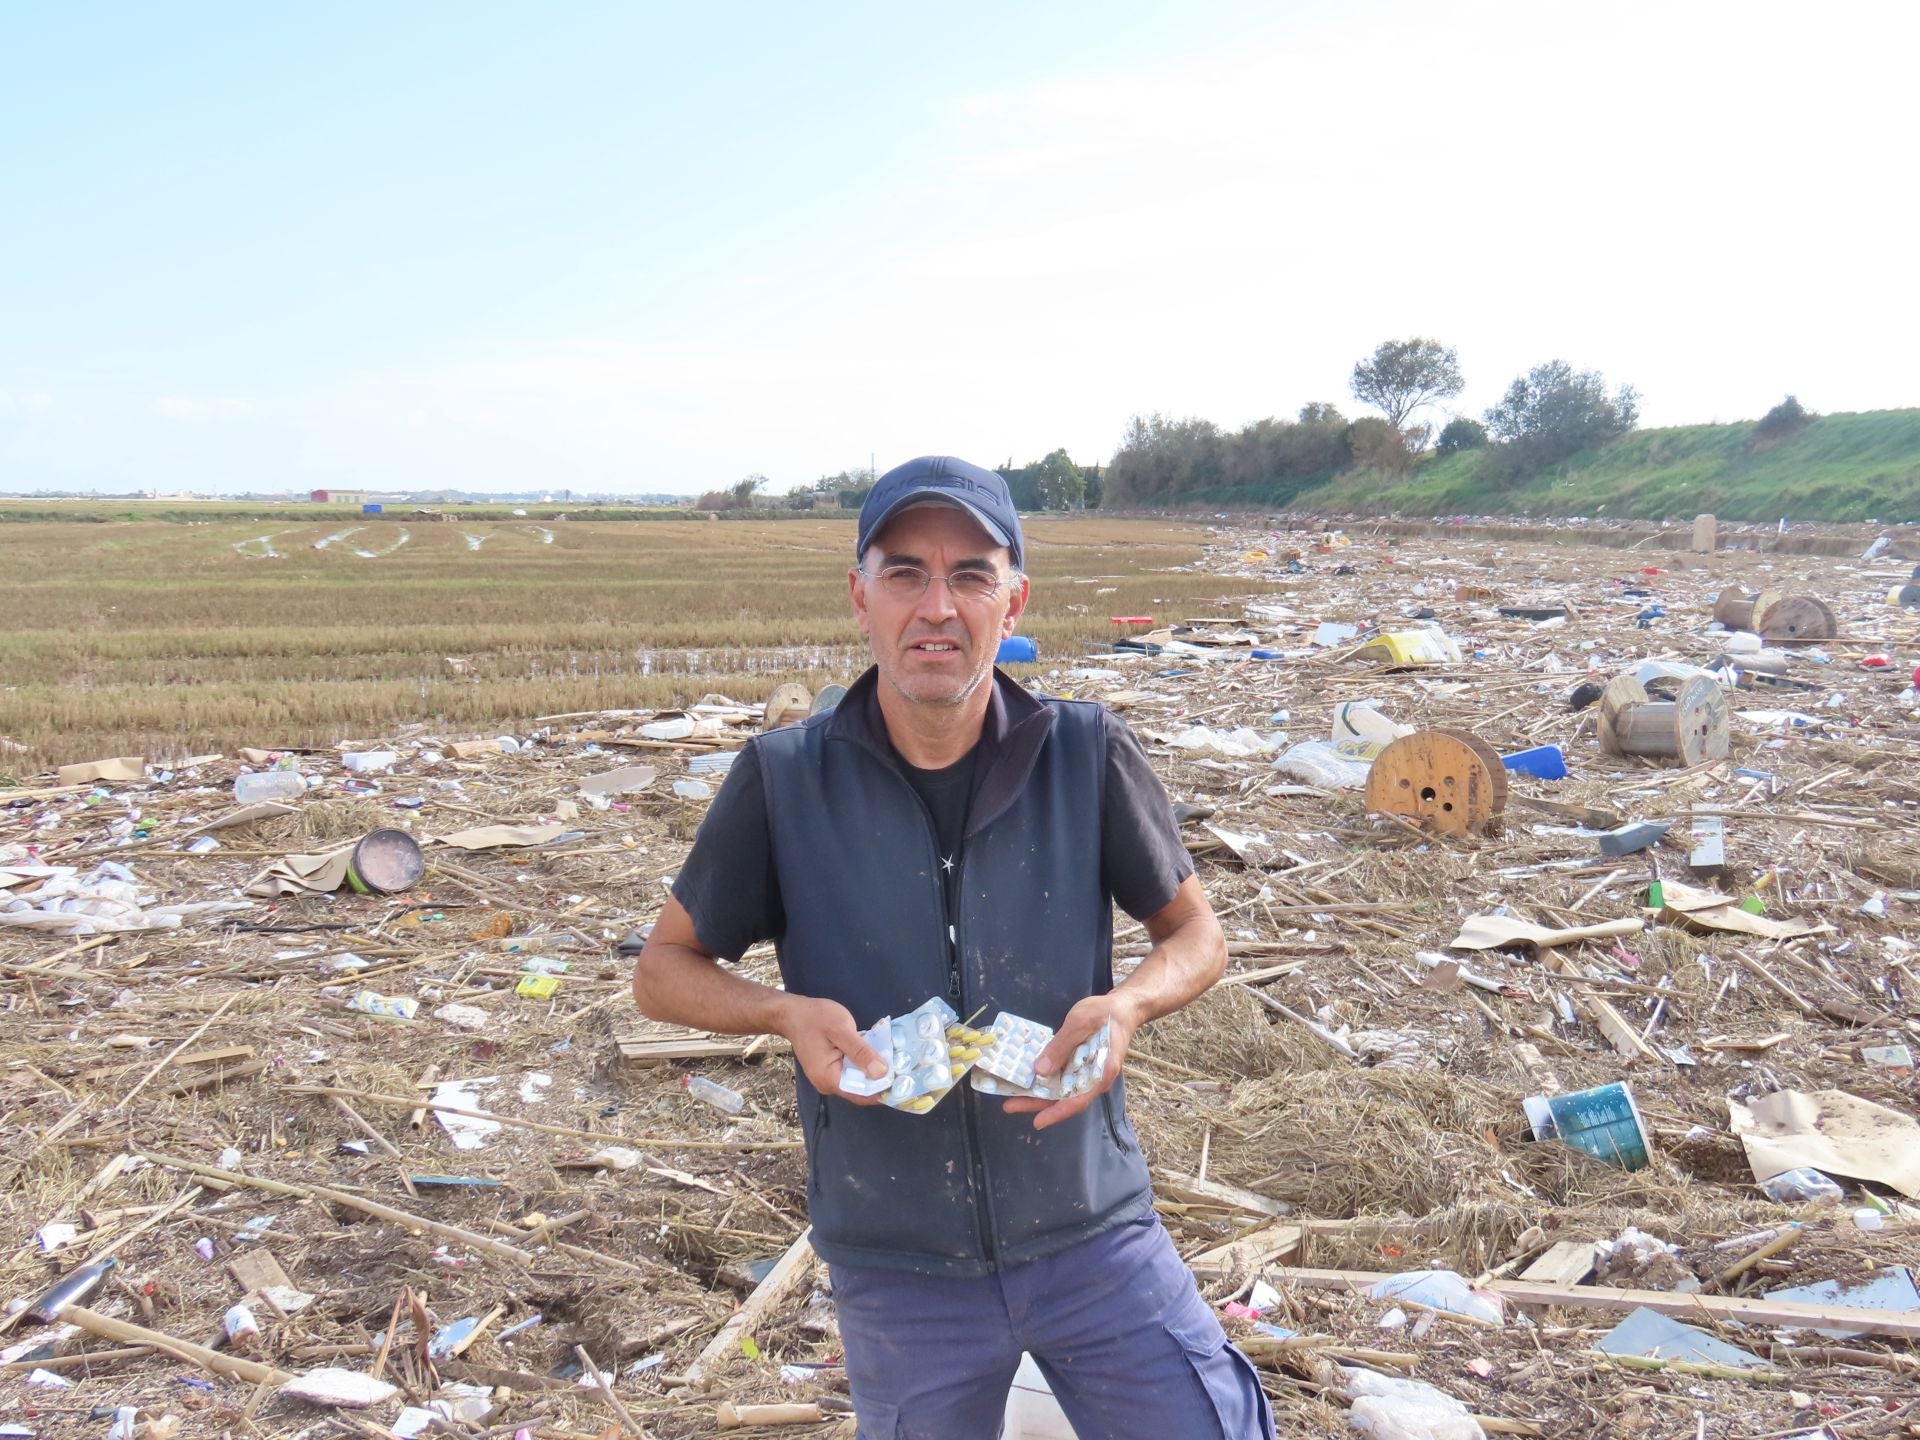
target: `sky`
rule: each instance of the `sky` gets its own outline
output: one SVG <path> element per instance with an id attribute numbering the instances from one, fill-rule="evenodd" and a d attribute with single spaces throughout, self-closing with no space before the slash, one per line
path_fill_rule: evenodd
<path id="1" fill-rule="evenodd" d="M 43 2 L 0 6 L 0 488 L 242 492 L 336 487 L 694 493 L 762 473 L 776 492 L 838 470 L 936 452 L 1020 464 L 1063 446 L 1083 463 L 1109 459 L 1134 413 L 1204 416 L 1230 428 L 1327 400 L 1353 415 L 1351 367 L 1386 338 L 1428 335 L 1456 348 L 1468 387 L 1448 408 L 1476 416 L 1529 366 L 1558 357 L 1638 389 L 1646 426 L 1754 418 L 1790 391 L 1818 412 L 1920 405 L 1912 57 L 1920 51 L 1920 5 L 1423 0 L 842 4 L 438 3 L 320 6 Z"/>

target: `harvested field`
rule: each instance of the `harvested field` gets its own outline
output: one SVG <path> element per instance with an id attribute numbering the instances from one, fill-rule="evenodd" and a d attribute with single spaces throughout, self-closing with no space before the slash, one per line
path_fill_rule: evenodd
<path id="1" fill-rule="evenodd" d="M 1127 1085 L 1166 1221 L 1216 1303 L 1274 1302 L 1226 1324 L 1262 1369 L 1286 1435 L 1349 1434 L 1334 1359 L 1426 1380 L 1508 1435 L 1888 1436 L 1920 1426 L 1920 1314 L 1858 1309 L 1845 1341 L 1782 1329 L 1778 1287 L 1865 1280 L 1920 1264 L 1920 1211 L 1893 1181 L 1834 1171 L 1843 1199 L 1780 1203 L 1761 1192 L 1729 1104 L 1838 1091 L 1882 1107 L 1897 1152 L 1920 1100 L 1898 1048 L 1919 1046 L 1916 612 L 1885 603 L 1913 560 L 1642 554 L 1454 534 L 1329 545 L 1246 527 L 1175 533 L 1134 561 L 1109 522 L 1034 524 L 1042 688 L 1105 700 L 1134 725 L 1177 801 L 1211 813 L 1184 826 L 1232 952 L 1226 983 L 1137 1038 Z M 110 1251 L 120 1263 L 72 1322 L 104 1314 L 219 1353 L 190 1362 L 92 1332 L 13 1323 L 5 1339 L 74 1388 L 0 1387 L 0 1418 L 48 1435 L 103 1434 L 117 1405 L 182 1419 L 185 1435 L 381 1433 L 449 1380 L 491 1387 L 490 1413 L 461 1434 L 618 1435 L 622 1417 L 578 1378 L 582 1348 L 638 1425 L 664 1440 L 714 1433 L 720 1403 L 834 1402 L 844 1391 L 824 1274 L 797 1261 L 757 1289 L 807 1221 L 790 1074 L 774 1043 L 705 1041 L 637 1020 L 616 941 L 655 914 L 705 803 L 673 792 L 751 736 L 772 674 L 720 669 L 571 681 L 500 673 L 534 656 L 542 621 L 582 638 L 618 623 L 560 563 L 621 525 L 469 551 L 456 526 L 427 526 L 387 557 L 299 549 L 306 618 L 344 648 L 333 657 L 284 624 L 285 656 L 221 647 L 217 584 L 179 608 L 181 667 L 288 663 L 299 678 L 221 674 L 215 689 L 303 685 L 381 700 L 364 713 L 242 708 L 183 734 L 160 708 L 88 750 L 83 700 L 6 764 L 21 783 L 0 797 L 0 918 L 8 1295 L 28 1299 Z M 1602 752 L 1595 709 L 1570 710 L 1568 691 L 1655 658 L 1704 665 L 1725 648 L 1707 620 L 1725 584 L 1815 594 L 1835 610 L 1841 637 L 1787 652 L 1783 688 L 1727 688 L 1728 753 L 1689 769 Z M 844 525 L 697 526 L 703 567 L 755 568 L 755 579 L 674 581 L 664 562 L 636 556 L 633 582 L 703 656 L 821 645 L 814 680 L 851 678 L 840 589 Z M 1516 775 L 1489 833 L 1446 837 L 1271 765 L 1295 743 L 1328 738 L 1339 704 L 1368 699 L 1396 723 L 1472 731 L 1502 754 L 1559 744 L 1567 779 Z M 263 868 L 388 824 L 428 838 L 482 825 L 542 826 L 530 843 L 470 851 L 432 843 L 425 880 L 403 895 L 245 896 Z M 126 703 L 160 679 L 123 636 L 173 634 L 159 574 L 102 603 L 145 607 L 89 634 L 82 588 L 45 581 L 48 627 L 6 637 L 8 676 L 55 657 L 60 624 L 104 695 Z M 485 684 L 379 678 L 351 643 L 362 595 L 381 612 L 480 628 L 507 598 L 540 611 L 462 649 L 489 673 Z M 1652 1160 L 1632 1171 L 1531 1136 L 1521 1101 L 1626 1079 L 1640 1102 Z M 1747 1375 L 1596 1356 L 1594 1345 L 1639 1302 L 1667 1307 L 1762 1362 Z M 328 1364 L 382 1375 L 404 1392 L 352 1420 L 206 1369 L 237 1357 L 293 1373 Z M 243 745 L 282 748 L 298 724 L 316 786 L 284 814 L 221 830 Z M 93 933 L 86 914 L 26 929 L 49 866 L 83 880 L 104 860 L 123 866 L 138 928 Z M 1461 647 L 1461 660 L 1409 667 L 1310 639 L 1322 622 L 1389 624 L 1424 607 Z M 1443 1264 L 1505 1299 L 1498 1326 L 1365 1297 L 1367 1277 Z M 1553 929 L 1620 921 L 1622 934 L 1536 949 L 1452 949 L 1465 922 L 1500 910 Z M 171 735 L 170 773 L 64 786 L 42 764 L 137 751 Z M 1647 904 L 1654 880 L 1762 902 L 1741 932 Z M 257 610 L 267 592 L 229 545 L 262 527 L 177 527 Z M 1598 821 L 1675 821 L 1668 841 L 1636 854 L 1601 854 Z M 1159 652 L 1095 653 L 1110 613 L 1155 615 Z M 249 1301 L 261 1335 L 228 1348 L 222 1316 L 261 1285 L 269 1255 L 295 1292 Z M 1724 874 L 1689 871 L 1695 806 L 1725 822 Z M 1669 1246 L 1587 1267 L 1567 1255 L 1632 1227 Z M 522 581 L 473 601 L 459 573 L 513 554 Z M 598 808 L 579 782 L 631 764 L 656 773 Z M 686 1074 L 729 1085 L 746 1103 L 730 1116 L 683 1089 Z M 391 771 L 350 773 L 333 742 L 397 752 Z M 413 1018 L 381 1018 L 350 1007 L 361 990 L 417 1002 Z M 652 710 L 725 693 L 666 731 Z M 1572 1286 L 1547 1295 L 1521 1275 L 1546 1261 Z M 1115 963 L 1144 954 L 1140 927 L 1121 922 Z M 481 717 L 444 698 L 464 689 L 500 702 Z M 745 1433 L 852 1435 L 833 1416 L 814 1426 Z M 767 614 L 773 573 L 794 615 Z M 524 978 L 565 965 L 552 995 Z M 457 1356 L 448 1327 L 480 1322 Z M 440 644 L 394 646 L 419 666 Z M 771 979 L 770 949 L 742 963 Z"/>
<path id="2" fill-rule="evenodd" d="M 854 665 L 844 580 L 853 542 L 852 519 L 814 521 L 405 524 L 324 516 L 312 520 L 0 524 L 0 723 L 0 775 L 114 751 L 174 759 L 239 744 L 310 745 L 378 735 L 422 718 L 481 728 L 548 714 L 685 703 L 712 689 L 755 701 L 789 678 L 816 685 Z M 1041 593 L 1025 627 L 1050 654 L 1108 638 L 1108 615 L 1206 607 L 1232 589 L 1207 572 L 1168 571 L 1196 557 L 1204 530 L 1182 523 L 1095 520 L 1034 523 L 1031 565 Z"/>

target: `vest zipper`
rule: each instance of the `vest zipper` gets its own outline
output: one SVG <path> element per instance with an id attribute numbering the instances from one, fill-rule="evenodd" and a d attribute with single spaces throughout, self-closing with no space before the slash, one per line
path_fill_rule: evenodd
<path id="1" fill-rule="evenodd" d="M 949 911 L 944 880 L 941 875 L 938 837 L 931 812 L 916 788 L 895 770 L 896 779 L 909 791 L 921 813 L 926 826 L 933 866 L 930 872 L 936 889 L 943 933 L 947 946 L 950 1001 L 963 1021 L 968 1017 L 956 917 Z M 971 1086 L 963 1083 L 961 1101 L 963 1132 L 969 1160 L 969 1183 L 974 1192 L 976 1227 L 983 1257 L 990 1269 L 997 1269 L 997 1250 L 991 1218 L 985 1157 L 978 1140 L 975 1094 Z M 966 854 L 966 840 L 964 827 L 957 859 L 961 875 L 960 890 L 964 893 Z"/>
<path id="2" fill-rule="evenodd" d="M 991 1203 L 991 1179 L 984 1151 L 978 1143 L 977 1128 L 978 1093 L 968 1084 L 961 1095 L 964 1134 L 980 1181 L 975 1191 L 977 1216 L 986 1261 L 990 1268 L 997 1268 L 997 1238 L 993 1223 Z M 960 971 L 960 946 L 957 930 L 959 916 L 948 916 L 957 984 Z M 958 859 L 960 878 L 957 892 L 964 898 L 967 852 L 966 838 L 963 830 Z M 971 1012 L 960 1002 L 955 1003 L 965 1021 Z M 943 907 L 946 894 L 942 885 Z"/>

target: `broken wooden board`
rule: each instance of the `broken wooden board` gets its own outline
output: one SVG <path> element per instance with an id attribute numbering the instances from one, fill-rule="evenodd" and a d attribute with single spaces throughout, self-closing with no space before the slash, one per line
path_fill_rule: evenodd
<path id="1" fill-rule="evenodd" d="M 1639 1036 L 1637 1032 L 1608 1001 L 1583 989 L 1576 991 L 1577 1003 L 1590 1017 L 1622 1058 L 1631 1061 L 1639 1059 L 1652 1060 L 1660 1058 Z"/>
<path id="2" fill-rule="evenodd" d="M 1557 1242 L 1520 1273 L 1519 1279 L 1525 1282 L 1565 1287 L 1580 1283 L 1593 1271 L 1596 1257 L 1596 1242 L 1563 1240 Z"/>
<path id="3" fill-rule="evenodd" d="M 747 1299 L 725 1323 L 680 1376 L 661 1376 L 663 1386 L 702 1392 L 712 1385 L 711 1370 L 726 1358 L 737 1353 L 740 1339 L 750 1333 L 759 1320 L 779 1305 L 809 1272 L 814 1256 L 808 1228 L 793 1243 Z"/>
<path id="4" fill-rule="evenodd" d="M 1255 1228 L 1234 1239 L 1212 1247 L 1189 1258 L 1188 1266 L 1198 1280 L 1213 1281 L 1267 1265 L 1297 1253 L 1305 1232 L 1302 1226 L 1288 1222 Z"/>
<path id="5" fill-rule="evenodd" d="M 1269 1219 L 1291 1214 L 1294 1206 L 1244 1189 L 1170 1171 L 1163 1171 L 1154 1188 L 1163 1197 L 1201 1207 L 1226 1210 Z"/>
<path id="6" fill-rule="evenodd" d="M 1582 1285 L 1563 1286 L 1522 1280 L 1494 1280 L 1479 1288 L 1520 1305 L 1544 1305 L 1626 1312 L 1642 1307 L 1699 1324 L 1734 1321 L 1751 1325 L 1846 1329 L 1868 1334 L 1920 1338 L 1920 1313 L 1830 1305 Z M 1262 1272 L 1268 1283 L 1362 1294 L 1389 1276 L 1381 1272 L 1271 1267 Z"/>
<path id="7" fill-rule="evenodd" d="M 162 1089 L 161 1094 L 174 1097 L 218 1087 L 232 1081 L 249 1078 L 265 1071 L 270 1063 L 264 1059 L 254 1059 L 235 1065 L 220 1064 L 203 1074 L 190 1076 Z"/>
<path id="8" fill-rule="evenodd" d="M 1694 875 L 1705 878 L 1717 877 L 1725 872 L 1725 819 L 1717 814 L 1704 814 L 1695 812 L 1691 819 L 1693 847 L 1687 864 Z"/>
<path id="9" fill-rule="evenodd" d="M 724 1036 L 691 1030 L 676 1034 L 632 1034 L 616 1037 L 622 1065 L 635 1068 L 643 1068 L 680 1060 L 716 1059 L 745 1060 L 788 1045 L 783 1036 Z"/>
<path id="10" fill-rule="evenodd" d="M 259 1248 L 250 1248 L 236 1253 L 226 1266 L 245 1294 L 253 1294 L 277 1288 L 291 1290 L 295 1288 L 283 1269 L 270 1252 Z"/>

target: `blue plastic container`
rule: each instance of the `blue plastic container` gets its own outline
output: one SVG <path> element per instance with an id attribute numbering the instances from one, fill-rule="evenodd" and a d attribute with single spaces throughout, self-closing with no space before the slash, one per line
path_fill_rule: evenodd
<path id="1" fill-rule="evenodd" d="M 1522 1103 L 1536 1140 L 1557 1139 L 1570 1147 L 1629 1171 L 1644 1168 L 1651 1162 L 1646 1127 L 1628 1083 L 1615 1083 L 1571 1094 L 1529 1097 Z"/>
<path id="2" fill-rule="evenodd" d="M 998 647 L 995 664 L 1022 663 L 1036 663 L 1038 658 L 1036 641 L 1028 636 L 1013 635 L 1002 639 Z"/>
<path id="3" fill-rule="evenodd" d="M 1558 745 L 1545 745 L 1531 748 L 1502 757 L 1503 766 L 1508 770 L 1547 780 L 1564 779 L 1568 773 L 1563 752 Z"/>

